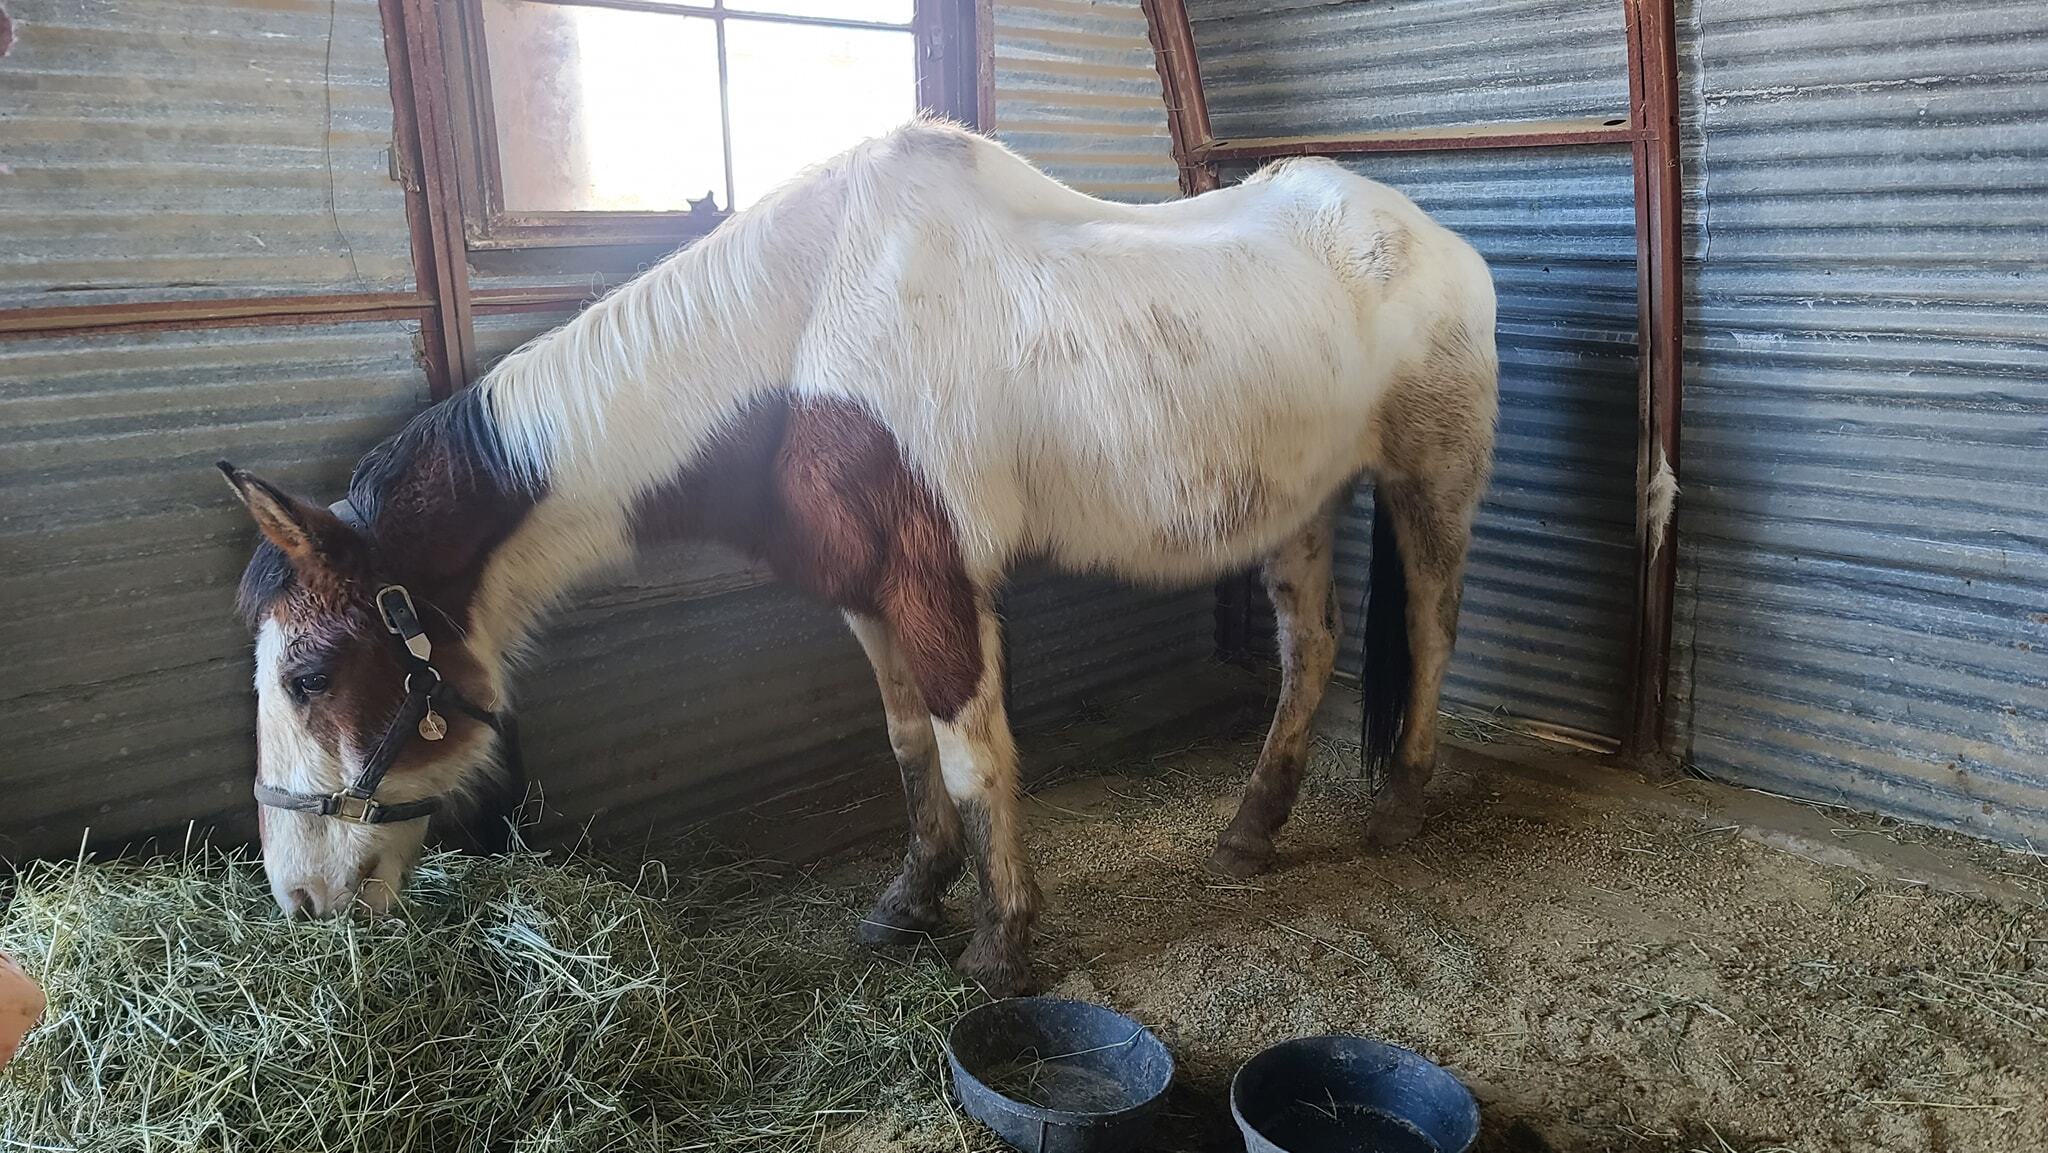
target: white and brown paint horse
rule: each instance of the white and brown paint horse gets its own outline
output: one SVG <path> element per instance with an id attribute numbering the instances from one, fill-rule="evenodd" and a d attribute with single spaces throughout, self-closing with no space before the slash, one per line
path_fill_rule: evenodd
<path id="1" fill-rule="evenodd" d="M 242 607 L 258 636 L 259 790 L 273 799 L 338 795 L 377 760 L 376 802 L 388 807 L 475 789 L 490 776 L 513 661 L 551 603 L 654 538 L 713 537 L 763 554 L 786 580 L 841 608 L 876 669 L 913 822 L 905 866 L 864 922 L 871 938 L 935 928 L 945 892 L 969 853 L 982 883 L 978 927 L 958 967 L 996 992 L 1025 983 L 1028 934 L 1040 901 L 1025 852 L 991 592 L 1021 557 L 1148 582 L 1195 582 L 1260 561 L 1277 610 L 1285 677 L 1278 712 L 1241 807 L 1216 846 L 1214 864 L 1235 875 L 1262 868 L 1295 798 L 1311 719 L 1335 660 L 1332 518 L 1356 476 L 1375 477 L 1379 528 L 1368 751 L 1392 762 L 1369 829 L 1389 843 L 1418 827 L 1472 516 L 1488 473 L 1496 414 L 1494 296 L 1483 260 L 1399 193 L 1319 160 L 1279 163 L 1238 186 L 1176 203 L 1140 207 L 1101 202 L 1060 185 L 996 143 L 948 125 L 919 122 L 861 146 L 812 171 L 497 365 L 478 385 L 422 414 L 358 465 L 340 515 L 223 465 L 266 537 L 242 582 Z M 264 817 L 266 869 L 287 912 L 319 914 L 388 900 L 420 853 L 427 820 L 360 821 L 272 808 Z M 409 589 L 435 672 L 457 704 L 429 718 L 446 736 L 416 740 L 424 659 L 397 645 L 376 594 L 390 584 Z"/>

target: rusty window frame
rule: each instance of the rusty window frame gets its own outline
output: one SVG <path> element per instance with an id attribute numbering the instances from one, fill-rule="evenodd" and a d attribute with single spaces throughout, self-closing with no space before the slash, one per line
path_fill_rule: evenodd
<path id="1" fill-rule="evenodd" d="M 488 55 L 484 37 L 483 0 L 459 0 L 434 6 L 445 51 L 447 114 L 452 123 L 456 160 L 454 176 L 466 248 L 475 250 L 653 244 L 671 247 L 706 235 L 732 213 L 728 210 L 702 206 L 673 211 L 513 211 L 504 206 Z M 979 128 L 987 121 L 979 81 L 984 68 L 979 58 L 989 50 L 985 29 L 987 0 L 915 0 L 910 24 L 734 11 L 725 0 L 530 0 L 572 8 L 608 8 L 716 20 L 718 29 L 722 134 L 726 150 L 726 199 L 731 199 L 731 125 L 724 111 L 728 92 L 724 50 L 725 22 L 730 19 L 787 25 L 908 31 L 912 37 L 919 108 Z"/>

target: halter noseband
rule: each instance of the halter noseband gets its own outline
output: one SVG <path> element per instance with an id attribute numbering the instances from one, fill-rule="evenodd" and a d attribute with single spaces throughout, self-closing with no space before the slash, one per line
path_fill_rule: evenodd
<path id="1" fill-rule="evenodd" d="M 330 794 L 305 794 L 256 783 L 253 794 L 260 805 L 368 824 L 394 823 L 427 817 L 442 807 L 441 795 L 392 804 L 377 802 L 373 796 L 391 767 L 413 737 L 436 742 L 446 737 L 446 721 L 436 710 L 437 704 L 486 724 L 503 739 L 516 771 L 519 752 L 513 719 L 472 704 L 441 676 L 431 662 L 432 646 L 421 625 L 410 594 L 402 585 L 386 585 L 377 590 L 374 602 L 387 633 L 395 639 L 405 672 L 403 700 L 390 724 L 358 774 L 342 791 Z M 341 501 L 332 510 L 345 521 L 360 529 L 363 523 L 349 502 Z"/>

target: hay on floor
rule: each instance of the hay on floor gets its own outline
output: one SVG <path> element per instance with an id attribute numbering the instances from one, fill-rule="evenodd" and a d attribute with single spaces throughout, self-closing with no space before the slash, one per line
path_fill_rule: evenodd
<path id="1" fill-rule="evenodd" d="M 36 864 L 23 873 L 0 932 L 0 949 L 14 955 L 49 991 L 50 1013 L 0 1080 L 0 1148 L 59 1150 L 635 1151 L 816 1149 L 823 1132 L 879 1108 L 911 1123 L 943 1112 L 943 1031 L 970 996 L 941 962 L 869 955 L 845 943 L 850 895 L 765 883 L 737 868 L 672 876 L 654 865 L 627 879 L 586 861 L 556 863 L 533 851 L 492 858 L 429 854 L 399 916 L 293 924 L 280 919 L 256 863 L 243 854 L 204 850 L 146 862 Z"/>

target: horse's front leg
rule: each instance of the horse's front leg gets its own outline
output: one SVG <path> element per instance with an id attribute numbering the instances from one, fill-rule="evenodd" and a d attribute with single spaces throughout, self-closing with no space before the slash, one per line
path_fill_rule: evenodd
<path id="1" fill-rule="evenodd" d="M 890 627 L 879 619 L 849 612 L 845 618 L 873 665 L 883 699 L 891 743 L 900 771 L 910 823 L 910 834 L 902 869 L 860 923 L 857 933 L 861 941 L 873 945 L 915 944 L 940 927 L 944 918 L 944 896 L 963 866 L 960 819 L 940 773 L 932 720 L 909 665 Z"/>
<path id="2" fill-rule="evenodd" d="M 946 790 L 956 805 L 976 869 L 980 890 L 976 931 L 955 968 L 996 997 L 1024 990 L 1030 979 L 1029 940 L 1041 898 L 1024 846 L 1018 787 L 1018 756 L 1004 706 L 1000 623 L 984 597 L 978 597 L 972 636 L 978 641 L 978 675 L 957 698 L 927 691 Z"/>

